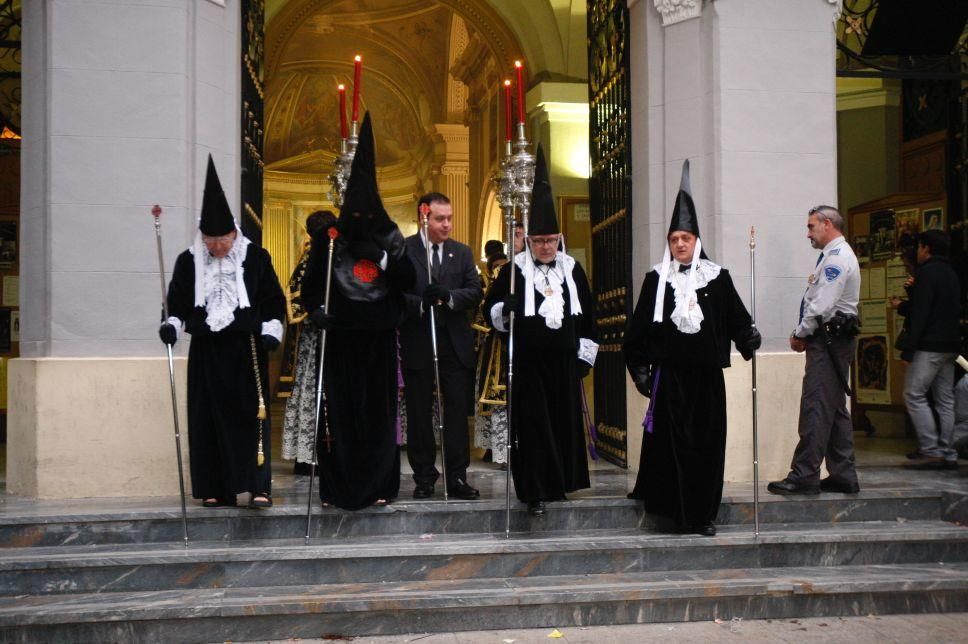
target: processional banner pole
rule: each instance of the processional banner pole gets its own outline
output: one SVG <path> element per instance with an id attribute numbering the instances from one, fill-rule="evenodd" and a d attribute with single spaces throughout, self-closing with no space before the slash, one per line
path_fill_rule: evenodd
<path id="1" fill-rule="evenodd" d="M 447 487 L 448 483 L 446 463 L 444 415 L 445 411 L 442 399 L 439 368 L 439 362 L 436 326 L 436 304 L 430 304 L 428 313 L 430 321 L 431 341 L 433 357 L 436 406 L 437 406 L 438 431 L 441 456 L 441 469 L 444 481 L 444 499 L 446 503 L 449 499 Z M 431 242 L 429 236 L 429 223 L 430 205 L 422 204 L 420 210 L 421 222 L 426 250 L 426 266 L 428 278 L 428 287 L 433 284 Z"/>
<path id="2" fill-rule="evenodd" d="M 331 447 L 332 439 L 328 419 L 324 382 L 324 370 L 327 335 L 327 330 L 323 329 L 320 336 L 320 344 L 318 358 L 314 423 L 314 431 L 307 503 L 306 531 L 304 537 L 305 542 L 310 541 L 313 495 L 316 469 L 318 465 L 317 443 L 321 413 L 325 419 L 325 441 L 328 452 Z M 339 84 L 341 141 L 340 154 L 335 158 L 333 169 L 329 176 L 332 186 L 331 196 L 336 208 L 341 208 L 358 142 L 359 124 L 355 119 L 351 128 L 347 134 L 345 107 L 345 87 Z M 329 238 L 323 309 L 328 315 L 331 287 L 332 269 L 335 241 L 339 233 L 334 225 L 328 229 Z"/>
<path id="3" fill-rule="evenodd" d="M 757 369 L 756 352 L 754 351 L 751 361 L 752 401 L 752 428 L 753 450 L 753 496 L 754 518 L 754 536 L 758 538 L 759 534 L 759 473 L 758 450 L 758 414 L 757 391 Z M 749 243 L 750 255 L 750 278 L 751 300 L 751 327 L 756 330 L 756 308 L 755 299 L 756 295 L 755 278 L 755 250 L 756 246 L 755 235 L 755 228 L 751 226 Z"/>
<path id="4" fill-rule="evenodd" d="M 517 139 L 514 144 L 517 151 L 507 159 L 507 177 L 512 186 L 514 203 L 520 212 L 525 239 L 528 233 L 531 196 L 534 181 L 535 157 L 528 150 L 530 143 L 527 138 L 523 114 L 523 107 L 519 107 L 519 121 L 517 125 Z M 509 316 L 507 399 L 508 435 L 506 486 L 506 538 L 510 537 L 510 509 L 511 499 L 510 488 L 512 447 L 517 448 L 517 437 L 514 433 L 512 419 L 514 332 L 514 311 Z M 514 295 L 515 274 L 513 227 L 512 223 L 511 234 L 511 253 L 510 293 Z M 528 252 L 526 246 L 521 252 Z M 520 68 L 520 64 L 516 62 L 516 67 Z M 521 86 L 519 73 L 519 89 Z"/>
<path id="5" fill-rule="evenodd" d="M 173 416 L 179 482 L 184 543 L 187 548 L 189 541 L 187 517 L 186 496 L 184 481 L 182 452 L 173 359 L 172 345 L 166 343 Z M 154 221 L 161 288 L 163 318 L 166 323 L 169 318 L 165 274 L 162 246 L 160 217 L 163 209 L 158 205 L 154 205 L 151 211 Z"/>

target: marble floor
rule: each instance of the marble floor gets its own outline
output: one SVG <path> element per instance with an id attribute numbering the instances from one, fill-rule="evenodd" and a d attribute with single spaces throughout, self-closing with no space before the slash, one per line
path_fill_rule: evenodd
<path id="1" fill-rule="evenodd" d="M 857 456 L 862 493 L 888 493 L 892 491 L 931 490 L 968 494 L 968 463 L 963 461 L 959 471 L 916 472 L 901 468 L 906 453 L 915 447 L 911 440 L 869 438 L 858 435 Z M 6 494 L 5 481 L 0 480 L 0 521 L 5 517 L 84 515 L 94 512 L 101 514 L 179 510 L 178 497 L 165 497 L 55 500 L 34 500 Z M 603 460 L 589 461 L 592 487 L 569 495 L 569 499 L 623 499 L 635 483 L 635 472 L 617 467 Z M 273 494 L 276 507 L 304 507 L 309 477 L 293 475 L 291 462 L 277 461 L 273 463 Z M 468 480 L 481 491 L 481 501 L 502 501 L 505 497 L 506 474 L 498 465 L 474 460 L 469 468 Z M 435 499 L 417 501 L 412 499 L 413 481 L 404 455 L 402 459 L 401 488 L 397 504 L 443 503 L 442 486 L 438 486 Z M 752 500 L 752 483 L 726 483 L 724 490 L 724 502 Z M 761 481 L 759 502 L 786 501 L 787 497 L 776 497 L 766 492 L 767 481 Z M 198 502 L 189 500 L 190 507 L 198 507 Z"/>

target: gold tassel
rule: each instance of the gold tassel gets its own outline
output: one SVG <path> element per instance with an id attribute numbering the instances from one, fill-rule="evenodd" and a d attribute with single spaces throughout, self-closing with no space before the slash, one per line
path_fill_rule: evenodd
<path id="1" fill-rule="evenodd" d="M 267 416 L 266 408 L 263 400 L 260 398 L 258 407 L 257 418 L 260 420 L 266 420 Z"/>
<path id="2" fill-rule="evenodd" d="M 257 466 L 263 466 L 265 462 L 265 458 L 263 448 L 263 442 L 261 436 L 261 430 L 260 433 L 260 437 L 258 445 L 257 458 Z"/>

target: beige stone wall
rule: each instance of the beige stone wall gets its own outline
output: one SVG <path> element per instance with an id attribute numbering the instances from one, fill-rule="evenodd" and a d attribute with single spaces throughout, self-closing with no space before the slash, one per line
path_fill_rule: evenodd
<path id="1" fill-rule="evenodd" d="M 167 358 L 20 358 L 9 362 L 9 394 L 7 460 L 7 491 L 12 494 L 40 498 L 131 497 L 178 494 L 178 478 Z M 185 382 L 187 359 L 177 357 L 174 362 L 187 490 L 189 489 Z"/>
<path id="2" fill-rule="evenodd" d="M 759 477 L 761 484 L 785 477 L 798 439 L 797 426 L 801 383 L 804 366 L 803 354 L 787 353 L 763 353 L 757 357 L 757 372 Z M 724 371 L 727 393 L 727 435 L 725 480 L 731 482 L 753 481 L 752 446 L 751 366 L 737 354 L 733 354 L 733 366 Z M 629 453 L 629 466 L 631 470 L 638 470 L 643 431 L 641 425 L 649 400 L 639 395 L 629 379 L 627 391 L 628 401 Z"/>

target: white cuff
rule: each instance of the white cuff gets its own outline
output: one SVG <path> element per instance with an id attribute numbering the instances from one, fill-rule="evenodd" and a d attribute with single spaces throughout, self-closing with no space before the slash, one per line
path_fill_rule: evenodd
<path id="1" fill-rule="evenodd" d="M 171 316 L 167 319 L 167 323 L 171 324 L 175 328 L 176 332 L 176 340 L 180 340 L 183 332 L 183 321 L 175 316 Z"/>
<path id="2" fill-rule="evenodd" d="M 500 332 L 507 332 L 507 328 L 504 323 L 503 308 L 503 302 L 498 302 L 492 306 L 490 311 L 492 324 L 495 329 Z"/>
<path id="3" fill-rule="evenodd" d="M 276 340 L 281 342 L 282 338 L 283 328 L 281 321 L 274 319 L 262 323 L 261 335 L 268 335 L 274 337 Z"/>
<path id="4" fill-rule="evenodd" d="M 586 362 L 591 366 L 594 366 L 599 348 L 600 345 L 587 338 L 580 338 L 579 341 L 578 358 Z"/>
<path id="5" fill-rule="evenodd" d="M 383 271 L 386 271 L 388 264 L 388 254 L 384 251 L 381 259 L 378 263 L 379 268 Z"/>

